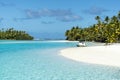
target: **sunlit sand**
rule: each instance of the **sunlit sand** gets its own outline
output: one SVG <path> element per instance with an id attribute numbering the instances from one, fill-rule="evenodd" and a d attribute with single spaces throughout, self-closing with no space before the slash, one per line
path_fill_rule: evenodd
<path id="1" fill-rule="evenodd" d="M 82 47 L 70 48 L 62 50 L 61 51 L 60 55 L 65 57 L 76 61 L 88 63 L 95 64 L 107 65 L 111 66 L 115 66 L 120 67 L 120 44 L 113 44 L 115 45 L 101 46 L 87 47 Z"/>

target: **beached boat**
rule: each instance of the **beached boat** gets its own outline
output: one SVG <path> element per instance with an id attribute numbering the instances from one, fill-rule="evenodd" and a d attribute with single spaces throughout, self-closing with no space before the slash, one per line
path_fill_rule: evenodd
<path id="1" fill-rule="evenodd" d="M 79 42 L 77 46 L 78 47 L 85 47 L 86 46 L 85 42 Z"/>

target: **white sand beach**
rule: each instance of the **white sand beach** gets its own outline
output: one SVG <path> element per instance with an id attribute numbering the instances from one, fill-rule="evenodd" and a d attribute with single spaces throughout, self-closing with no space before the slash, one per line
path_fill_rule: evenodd
<path id="1" fill-rule="evenodd" d="M 120 44 L 113 44 L 115 45 L 101 46 L 87 47 L 82 47 L 70 48 L 62 50 L 61 49 L 60 55 L 65 57 L 76 61 L 88 63 L 95 64 L 107 65 L 112 66 L 120 67 Z"/>

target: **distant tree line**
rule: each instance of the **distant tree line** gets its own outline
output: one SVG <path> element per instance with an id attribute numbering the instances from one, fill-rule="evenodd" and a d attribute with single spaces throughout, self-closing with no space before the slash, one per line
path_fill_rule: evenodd
<path id="1" fill-rule="evenodd" d="M 86 28 L 81 28 L 77 26 L 76 27 L 72 27 L 72 29 L 66 31 L 65 34 L 67 40 L 79 40 L 77 41 L 81 40 L 92 41 L 101 42 L 112 43 L 116 42 L 120 42 L 120 10 L 119 12 L 116 16 L 112 16 L 111 18 L 107 16 L 106 16 L 104 20 L 100 20 L 102 19 L 98 16 L 96 16 L 97 23 L 93 25 Z"/>
<path id="2" fill-rule="evenodd" d="M 10 28 L 8 29 L 4 30 L 6 29 L 0 29 L 0 39 L 3 40 L 32 40 L 33 38 L 33 37 L 29 35 L 29 34 L 24 31 L 18 30 L 12 29 L 14 28 Z"/>

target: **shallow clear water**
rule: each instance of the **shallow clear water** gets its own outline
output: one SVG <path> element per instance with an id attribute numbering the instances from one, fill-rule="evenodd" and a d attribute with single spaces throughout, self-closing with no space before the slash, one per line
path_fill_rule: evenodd
<path id="1" fill-rule="evenodd" d="M 69 47 L 75 47 L 77 43 L 71 42 L 60 42 L 38 41 L 0 41 L 0 80 L 120 80 L 120 68 L 107 66 L 95 65 L 88 64 L 80 62 L 76 62 L 65 58 L 59 55 L 59 50 Z"/>

